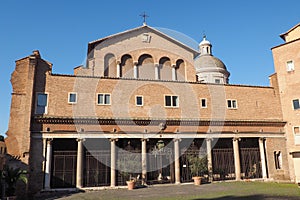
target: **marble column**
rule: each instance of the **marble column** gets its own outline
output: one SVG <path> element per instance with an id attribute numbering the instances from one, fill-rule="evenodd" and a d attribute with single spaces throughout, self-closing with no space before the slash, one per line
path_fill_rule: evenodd
<path id="1" fill-rule="evenodd" d="M 207 138 L 206 141 L 207 149 L 207 153 L 208 169 L 208 174 L 209 182 L 212 182 L 213 180 L 213 172 L 212 163 L 213 165 L 212 160 L 212 150 L 211 143 L 212 139 L 211 138 Z"/>
<path id="2" fill-rule="evenodd" d="M 133 73 L 134 71 L 134 78 L 138 78 L 138 65 L 137 67 L 138 63 L 139 62 L 134 62 Z"/>
<path id="3" fill-rule="evenodd" d="M 117 64 L 116 68 L 117 67 L 116 71 L 116 75 L 117 77 L 121 77 L 121 64 L 119 60 L 117 63 Z"/>
<path id="4" fill-rule="evenodd" d="M 46 148 L 46 155 L 45 172 L 44 187 L 46 190 L 50 189 L 51 170 L 51 166 L 52 152 L 52 143 L 53 139 L 47 139 L 46 144 L 47 145 Z"/>
<path id="5" fill-rule="evenodd" d="M 83 143 L 84 139 L 80 138 L 78 138 L 77 140 L 76 138 L 78 148 L 77 149 L 77 166 L 76 170 L 77 168 L 76 175 L 76 187 L 78 188 L 82 188 L 83 186 L 83 158 L 84 154 L 83 147 Z"/>
<path id="6" fill-rule="evenodd" d="M 239 148 L 239 144 L 240 138 L 233 138 L 233 145 L 234 157 L 235 171 L 236 181 L 241 180 L 241 172 L 240 161 Z"/>
<path id="7" fill-rule="evenodd" d="M 158 80 L 160 79 L 159 68 L 159 64 L 155 64 L 155 79 Z"/>
<path id="8" fill-rule="evenodd" d="M 172 79 L 173 81 L 177 80 L 176 67 L 176 65 L 172 65 Z"/>
<path id="9" fill-rule="evenodd" d="M 118 139 L 110 139 L 111 143 L 111 187 L 115 187 L 116 185 L 116 144 L 115 144 L 117 140 Z"/>
<path id="10" fill-rule="evenodd" d="M 267 173 L 266 162 L 264 142 L 265 142 L 265 138 L 259 138 L 259 147 L 261 160 L 262 174 L 263 179 L 266 179 L 267 177 Z"/>
<path id="11" fill-rule="evenodd" d="M 141 139 L 142 143 L 142 150 L 141 148 L 142 152 L 142 184 L 144 185 L 146 183 L 147 179 L 147 149 L 146 147 L 147 139 Z"/>
<path id="12" fill-rule="evenodd" d="M 174 153 L 175 169 L 175 184 L 180 184 L 180 154 L 179 150 L 180 152 L 179 143 L 180 139 L 174 139 Z"/>

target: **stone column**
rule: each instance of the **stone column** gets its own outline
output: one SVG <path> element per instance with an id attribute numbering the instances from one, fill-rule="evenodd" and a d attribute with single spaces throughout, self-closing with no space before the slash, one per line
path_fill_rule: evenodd
<path id="1" fill-rule="evenodd" d="M 180 156 L 179 143 L 180 139 L 174 139 L 174 153 L 175 169 L 175 184 L 180 184 Z"/>
<path id="2" fill-rule="evenodd" d="M 158 80 L 160 79 L 159 70 L 159 64 L 155 64 L 155 79 Z"/>
<path id="3" fill-rule="evenodd" d="M 83 158 L 84 154 L 83 149 L 83 143 L 84 139 L 80 138 L 76 139 L 78 145 L 77 154 L 77 163 L 76 180 L 76 187 L 78 188 L 82 188 L 83 186 Z"/>
<path id="4" fill-rule="evenodd" d="M 134 78 L 138 78 L 138 65 L 137 67 L 138 63 L 139 62 L 134 62 L 133 73 L 134 71 Z"/>
<path id="5" fill-rule="evenodd" d="M 211 143 L 212 139 L 211 138 L 207 138 L 206 141 L 207 149 L 207 153 L 208 169 L 208 174 L 209 182 L 212 182 L 213 180 L 213 176 L 212 161 L 212 150 Z"/>
<path id="6" fill-rule="evenodd" d="M 146 183 L 147 177 L 147 152 L 146 145 L 147 139 L 141 139 L 142 143 L 142 150 L 141 148 L 142 152 L 142 184 L 144 185 Z"/>
<path id="7" fill-rule="evenodd" d="M 116 185 L 116 144 L 115 144 L 117 140 L 118 139 L 110 139 L 111 143 L 111 187 L 115 187 Z"/>
<path id="8" fill-rule="evenodd" d="M 121 65 L 120 61 L 117 61 L 117 64 L 116 68 L 117 66 L 116 72 L 117 74 L 116 75 L 117 77 L 121 77 Z"/>
<path id="9" fill-rule="evenodd" d="M 266 160 L 265 155 L 265 150 L 264 146 L 265 138 L 259 138 L 259 146 L 261 161 L 262 167 L 261 165 L 262 169 L 262 175 L 263 179 L 266 179 L 267 177 Z"/>
<path id="10" fill-rule="evenodd" d="M 237 181 L 241 179 L 241 170 L 240 163 L 239 148 L 239 144 L 240 138 L 233 138 L 233 147 L 234 155 L 235 171 L 236 179 Z"/>
<path id="11" fill-rule="evenodd" d="M 46 150 L 46 156 L 45 171 L 44 188 L 47 190 L 51 189 L 50 188 L 51 171 L 51 167 L 52 151 L 52 143 L 53 139 L 52 138 L 48 138 L 50 139 L 47 139 L 46 144 L 47 145 Z"/>
<path id="12" fill-rule="evenodd" d="M 176 69 L 176 65 L 172 65 L 172 79 L 173 81 L 177 80 Z"/>

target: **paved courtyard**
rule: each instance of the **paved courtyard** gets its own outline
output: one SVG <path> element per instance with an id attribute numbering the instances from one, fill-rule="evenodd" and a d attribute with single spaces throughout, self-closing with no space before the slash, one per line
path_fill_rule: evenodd
<path id="1" fill-rule="evenodd" d="M 210 199 L 220 200 L 225 199 L 243 199 L 266 199 L 270 200 L 277 199 L 300 199 L 300 189 L 294 184 L 273 183 L 255 182 L 223 182 L 219 183 L 205 184 L 199 186 L 195 186 L 192 184 L 170 185 L 157 185 L 145 188 L 136 189 L 131 191 L 123 188 L 121 189 L 110 189 L 95 191 L 88 191 L 70 194 L 62 193 L 54 193 L 50 196 L 42 196 L 37 199 L 49 199 L 72 200 L 79 200 L 83 199 L 87 200 L 92 199 L 102 200 L 119 199 L 142 199 L 144 200 L 169 199 Z"/>

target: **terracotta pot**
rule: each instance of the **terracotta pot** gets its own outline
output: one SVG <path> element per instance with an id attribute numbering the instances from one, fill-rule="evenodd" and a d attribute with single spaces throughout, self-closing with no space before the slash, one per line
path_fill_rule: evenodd
<path id="1" fill-rule="evenodd" d="M 201 185 L 201 177 L 194 177 L 192 178 L 194 181 L 194 185 Z"/>
<path id="2" fill-rule="evenodd" d="M 126 182 L 128 186 L 128 190 L 133 190 L 135 187 L 135 182 L 133 181 L 128 181 Z"/>

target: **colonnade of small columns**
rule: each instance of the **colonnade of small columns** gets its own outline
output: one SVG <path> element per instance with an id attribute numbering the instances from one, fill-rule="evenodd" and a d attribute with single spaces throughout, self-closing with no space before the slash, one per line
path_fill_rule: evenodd
<path id="1" fill-rule="evenodd" d="M 46 148 L 45 165 L 44 189 L 47 190 L 51 189 L 50 185 L 51 175 L 52 149 L 52 139 L 48 137 L 45 141 Z M 83 138 L 79 138 L 76 140 L 78 145 L 77 153 L 76 188 L 83 188 L 83 160 L 84 156 L 83 149 Z M 110 186 L 115 188 L 116 184 L 116 141 L 118 141 L 118 138 L 110 138 L 111 148 L 111 167 L 111 179 Z M 180 184 L 180 148 L 179 143 L 182 139 L 176 138 L 172 140 L 174 143 L 174 147 L 175 179 L 175 184 Z M 241 170 L 239 150 L 239 144 L 240 138 L 233 138 L 234 165 L 235 165 L 235 180 L 241 180 Z M 147 179 L 147 151 L 146 147 L 148 139 L 141 139 L 141 146 L 142 164 L 141 162 L 142 170 L 142 180 L 144 184 Z M 266 138 L 259 138 L 259 146 L 262 168 L 262 177 L 263 179 L 267 178 L 267 173 L 264 142 Z M 213 171 L 212 166 L 212 151 L 211 138 L 207 138 L 206 141 L 207 153 L 208 167 L 208 171 L 209 181 L 212 181 L 212 177 Z"/>
<path id="2" fill-rule="evenodd" d="M 139 69 L 138 69 L 139 67 L 138 62 L 133 62 L 133 78 L 139 78 Z M 155 80 L 160 80 L 160 75 L 159 68 L 160 64 L 156 63 L 154 64 L 155 70 Z M 177 80 L 177 76 L 176 67 L 177 67 L 174 63 L 172 66 L 171 64 L 172 76 L 172 80 L 175 81 Z M 120 78 L 121 76 L 121 63 L 122 62 L 118 61 L 116 67 L 117 68 L 116 71 L 116 77 Z"/>

